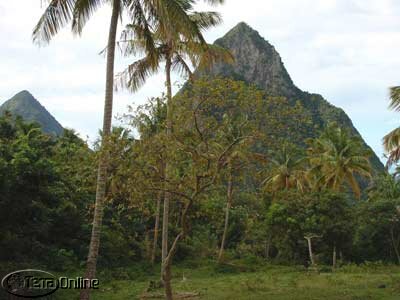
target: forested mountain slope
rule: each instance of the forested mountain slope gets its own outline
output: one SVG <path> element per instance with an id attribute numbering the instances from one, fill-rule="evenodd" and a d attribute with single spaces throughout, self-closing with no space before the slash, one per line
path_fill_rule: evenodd
<path id="1" fill-rule="evenodd" d="M 50 134 L 58 136 L 62 134 L 64 129 L 61 125 L 39 102 L 39 101 L 34 98 L 30 92 L 25 90 L 20 92 L 5 102 L 0 106 L 0 115 L 3 115 L 6 111 L 10 112 L 14 116 L 21 116 L 25 121 L 30 122 L 36 122 L 40 124 L 44 132 Z"/>
<path id="2" fill-rule="evenodd" d="M 276 97 L 284 97 L 286 101 L 286 109 L 284 101 L 282 105 L 276 105 L 268 102 L 268 97 L 266 98 L 269 114 L 266 118 L 275 118 L 276 122 L 281 123 L 277 132 L 270 128 L 265 129 L 272 130 L 272 134 L 276 141 L 287 139 L 291 141 L 299 141 L 318 136 L 321 129 L 331 122 L 336 122 L 342 127 L 348 128 L 356 135 L 361 136 L 350 119 L 342 109 L 334 106 L 318 94 L 310 93 L 300 90 L 293 82 L 283 63 L 279 54 L 271 44 L 260 36 L 258 32 L 242 22 L 229 31 L 226 35 L 215 41 L 216 45 L 229 49 L 235 58 L 235 64 L 217 63 L 204 75 L 213 76 L 228 77 L 254 84 L 265 92 L 267 96 Z M 375 171 L 383 171 L 383 165 L 374 152 L 370 159 Z M 301 108 L 295 110 L 305 118 L 298 119 L 292 117 L 284 110 L 294 110 L 296 105 Z M 301 130 L 293 131 L 298 126 Z M 371 148 L 364 142 L 365 147 Z M 311 124 L 303 124 L 308 121 Z"/>

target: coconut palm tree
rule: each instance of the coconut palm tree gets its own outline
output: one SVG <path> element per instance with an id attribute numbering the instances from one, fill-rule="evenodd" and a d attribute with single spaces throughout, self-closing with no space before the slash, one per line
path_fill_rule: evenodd
<path id="1" fill-rule="evenodd" d="M 386 135 L 383 139 L 383 143 L 384 149 L 388 156 L 387 167 L 389 167 L 396 163 L 400 160 L 400 127 L 395 129 Z M 400 111 L 400 86 L 390 88 L 390 100 L 389 108 L 395 111 Z"/>
<path id="2" fill-rule="evenodd" d="M 271 153 L 268 158 L 268 162 L 271 166 L 268 170 L 270 173 L 268 177 L 260 184 L 267 190 L 274 192 L 282 190 L 288 190 L 292 188 L 295 188 L 302 191 L 306 188 L 306 180 L 304 168 L 305 158 L 298 155 L 294 149 L 287 144 L 285 144 L 276 152 Z"/>
<path id="3" fill-rule="evenodd" d="M 163 63 L 165 67 L 167 108 L 166 127 L 167 136 L 172 134 L 172 93 L 171 72 L 174 70 L 191 78 L 193 74 L 189 65 L 186 60 L 189 59 L 192 65 L 199 68 L 209 66 L 218 60 L 233 61 L 231 54 L 227 51 L 217 46 L 208 45 L 203 38 L 201 31 L 221 23 L 219 14 L 212 12 L 193 12 L 191 5 L 182 6 L 182 15 L 190 25 L 183 32 L 178 25 L 174 24 L 175 20 L 172 15 L 164 15 L 163 19 L 153 19 L 148 22 L 154 30 L 150 35 L 142 35 L 143 29 L 141 25 L 134 22 L 126 27 L 122 35 L 122 43 L 125 55 L 131 55 L 140 52 L 145 56 L 129 65 L 127 69 L 117 76 L 119 86 L 135 91 L 145 83 L 148 77 L 158 72 Z M 166 289 L 167 299 L 172 299 L 172 294 L 170 286 L 170 274 L 169 265 L 166 261 L 168 254 L 168 234 L 170 194 L 166 191 L 164 197 L 162 236 L 162 276 Z M 167 183 L 171 171 L 166 163 L 165 170 L 165 177 Z M 195 28 L 189 32 L 190 26 Z"/>
<path id="4" fill-rule="evenodd" d="M 72 30 L 74 34 L 80 34 L 86 23 L 92 16 L 96 12 L 98 8 L 107 2 L 111 3 L 112 7 L 112 12 L 109 30 L 107 49 L 106 76 L 105 98 L 102 137 L 102 146 L 103 148 L 111 132 L 111 127 L 113 100 L 114 74 L 115 46 L 118 20 L 121 15 L 122 8 L 127 8 L 132 13 L 138 13 L 130 7 L 129 1 L 113 0 L 108 1 L 92 0 L 51 0 L 33 31 L 33 41 L 39 44 L 48 42 L 67 24 L 72 23 Z M 90 243 L 85 277 L 91 279 L 95 277 L 97 260 L 100 242 L 100 237 L 103 213 L 103 203 L 105 195 L 107 174 L 107 155 L 104 150 L 99 160 L 97 179 L 96 198 L 91 238 Z M 81 293 L 81 299 L 89 299 L 89 289 L 84 289 Z"/>
<path id="5" fill-rule="evenodd" d="M 349 132 L 340 128 L 335 124 L 329 124 L 326 129 L 319 138 L 309 140 L 310 147 L 307 149 L 311 168 L 310 172 L 321 175 L 317 180 L 323 187 L 332 189 L 338 191 L 343 189 L 345 182 L 349 185 L 356 197 L 360 199 L 361 193 L 358 181 L 356 175 L 371 179 L 371 166 L 369 160 L 371 154 L 371 150 L 365 150 L 361 139 L 355 136 L 351 136 Z"/>
<path id="6" fill-rule="evenodd" d="M 117 0 L 49 0 L 48 5 L 33 31 L 33 39 L 36 44 L 47 44 L 62 28 L 71 23 L 72 25 L 72 32 L 79 35 L 82 31 L 86 23 L 103 4 L 110 3 L 112 6 L 112 12 L 107 45 L 106 80 L 104 113 L 103 122 L 102 149 L 106 149 L 105 145 L 110 135 L 111 129 L 113 100 L 115 51 L 118 20 L 122 15 L 122 11 L 125 10 L 131 18 L 135 20 L 143 29 L 142 35 L 148 34 L 148 27 L 145 23 L 148 17 L 170 15 L 175 17 L 177 21 L 181 26 L 186 23 L 179 23 L 179 21 L 183 19 L 178 17 L 181 10 L 177 9 L 186 1 L 170 0 L 159 1 Z M 107 163 L 108 159 L 106 151 L 101 151 L 98 168 L 95 209 L 94 215 L 91 239 L 87 263 L 86 278 L 94 278 L 96 271 L 96 266 L 100 242 L 100 237 L 103 213 L 103 203 L 105 195 L 107 172 Z M 89 299 L 89 289 L 81 291 L 81 299 Z M 190 23 L 186 28 L 191 29 Z"/>

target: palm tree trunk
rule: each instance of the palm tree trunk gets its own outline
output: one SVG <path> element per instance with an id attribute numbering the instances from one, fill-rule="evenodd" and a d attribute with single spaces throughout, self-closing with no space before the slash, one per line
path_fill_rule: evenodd
<path id="1" fill-rule="evenodd" d="M 233 169 L 229 168 L 228 182 L 227 195 L 227 199 L 225 217 L 225 221 L 223 234 L 219 253 L 218 257 L 218 261 L 219 263 L 222 261 L 223 255 L 226 239 L 228 229 L 229 221 L 229 217 L 230 209 L 232 204 L 233 196 L 233 185 L 232 174 L 232 170 Z"/>
<path id="2" fill-rule="evenodd" d="M 158 194 L 157 203 L 155 220 L 154 231 L 153 246 L 151 256 L 151 261 L 152 265 L 154 265 L 156 256 L 156 252 L 158 241 L 159 226 L 160 216 L 161 201 L 163 194 L 161 191 Z"/>
<path id="3" fill-rule="evenodd" d="M 162 236 L 162 265 L 161 276 L 165 289 L 166 296 L 167 300 L 172 299 L 171 276 L 171 269 L 169 265 L 170 264 L 166 264 L 166 259 L 168 255 L 168 235 L 169 213 L 169 207 L 171 194 L 169 192 L 165 192 L 164 201 L 163 221 Z M 166 131 L 168 137 L 172 134 L 172 113 L 171 109 L 172 101 L 171 69 L 171 59 L 170 55 L 167 55 L 166 62 L 166 76 L 167 98 L 167 108 L 166 127 Z M 166 161 L 165 170 L 165 174 L 166 186 L 168 181 L 170 173 L 170 165 Z"/>
<path id="4" fill-rule="evenodd" d="M 169 214 L 169 210 L 170 196 L 171 196 L 169 192 L 165 192 L 164 197 L 163 215 L 162 238 L 162 255 L 161 278 L 163 282 L 163 274 L 165 271 L 165 260 L 168 254 L 168 236 Z M 171 133 L 171 101 L 172 97 L 171 76 L 171 59 L 167 56 L 166 63 L 166 76 L 167 98 L 167 108 L 166 127 L 166 131 L 168 137 Z M 165 170 L 165 184 L 166 186 L 168 181 L 169 175 L 169 165 L 166 161 Z"/>
<path id="5" fill-rule="evenodd" d="M 114 77 L 114 70 L 115 50 L 116 36 L 120 7 L 120 0 L 114 0 L 113 3 L 112 13 L 109 31 L 107 54 L 106 79 L 105 100 L 103 122 L 102 150 L 99 160 L 97 179 L 96 198 L 93 222 L 91 238 L 89 249 L 85 278 L 94 279 L 96 275 L 96 267 L 99 250 L 101 229 L 102 224 L 104 204 L 103 203 L 105 197 L 107 176 L 108 154 L 105 150 L 105 146 L 108 140 L 111 130 L 112 117 L 113 99 Z M 88 300 L 90 296 L 90 289 L 83 289 L 80 294 L 80 300 Z"/>

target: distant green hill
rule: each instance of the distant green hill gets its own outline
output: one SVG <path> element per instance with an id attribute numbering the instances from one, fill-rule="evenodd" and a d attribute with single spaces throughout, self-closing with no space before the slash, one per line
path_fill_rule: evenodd
<path id="1" fill-rule="evenodd" d="M 242 22 L 229 31 L 226 35 L 215 41 L 215 44 L 230 50 L 235 59 L 234 64 L 219 63 L 213 66 L 210 71 L 197 72 L 200 75 L 229 77 L 230 78 L 246 82 L 250 84 L 254 84 L 264 91 L 268 96 L 275 97 L 285 97 L 288 102 L 288 111 L 298 103 L 302 105 L 304 114 L 311 119 L 311 124 L 304 131 L 297 131 L 292 129 L 296 127 L 296 123 L 300 126 L 305 125 L 298 119 L 286 116 L 284 109 L 280 106 L 276 109 L 267 99 L 265 104 L 269 112 L 269 116 L 275 118 L 280 122 L 279 126 L 286 130 L 280 130 L 274 137 L 276 143 L 281 140 L 300 141 L 318 136 L 321 130 L 328 122 L 335 122 L 342 127 L 347 128 L 354 134 L 361 137 L 351 120 L 342 109 L 334 106 L 324 99 L 321 95 L 305 92 L 298 88 L 293 82 L 283 63 L 279 54 L 274 47 L 247 24 Z M 383 165 L 375 153 L 370 158 L 372 166 L 376 172 L 380 172 L 384 170 Z M 275 128 L 266 128 L 266 130 L 275 133 Z M 366 148 L 371 149 L 368 145 L 364 142 Z"/>
<path id="2" fill-rule="evenodd" d="M 5 102 L 0 106 L 0 115 L 3 115 L 6 111 L 10 112 L 13 116 L 21 116 L 25 121 L 30 122 L 36 122 L 40 124 L 44 132 L 50 134 L 57 136 L 62 134 L 64 129 L 60 124 L 39 102 L 29 92 L 24 90 L 20 92 Z"/>

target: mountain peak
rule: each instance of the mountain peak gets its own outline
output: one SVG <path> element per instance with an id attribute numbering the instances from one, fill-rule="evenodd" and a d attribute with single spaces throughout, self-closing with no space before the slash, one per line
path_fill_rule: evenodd
<path id="1" fill-rule="evenodd" d="M 296 87 L 285 67 L 280 56 L 275 47 L 262 37 L 259 33 L 244 22 L 240 22 L 221 38 L 216 40 L 215 44 L 226 49 L 230 50 L 235 60 L 233 64 L 219 63 L 214 65 L 205 75 L 226 77 L 255 85 L 266 93 L 267 96 L 275 96 L 287 98 L 289 105 L 299 102 L 310 117 L 314 128 L 310 132 L 298 133 L 304 139 L 318 136 L 319 130 L 331 122 L 335 122 L 346 128 L 350 129 L 353 134 L 362 138 L 350 119 L 343 110 L 332 105 L 320 95 L 304 92 Z M 378 157 L 374 154 L 371 158 L 371 162 L 375 170 L 379 172 L 383 170 L 383 166 Z M 282 111 L 271 111 L 272 116 L 282 114 Z M 286 124 L 284 122 L 281 127 L 285 128 Z M 364 143 L 366 148 L 371 149 L 368 145 Z"/>
<path id="2" fill-rule="evenodd" d="M 231 34 L 233 34 L 237 32 L 241 32 L 256 33 L 258 34 L 258 32 L 252 28 L 245 22 L 240 22 L 230 30 L 226 35 Z"/>
<path id="3" fill-rule="evenodd" d="M 61 135 L 64 129 L 54 117 L 47 111 L 45 107 L 41 105 L 39 101 L 27 90 L 23 90 L 15 95 L 10 99 L 3 103 L 0 107 L 0 115 L 4 114 L 5 111 L 9 111 L 13 115 L 17 116 L 21 116 L 25 121 L 32 122 L 36 122 L 40 124 L 44 132 L 49 134 L 56 135 Z"/>
<path id="4" fill-rule="evenodd" d="M 259 34 L 259 33 L 244 22 L 240 22 L 221 38 L 215 41 L 215 44 L 230 50 L 235 59 L 234 65 L 228 65 L 223 63 L 217 64 L 211 69 L 211 75 L 229 77 L 255 84 L 260 88 L 264 90 L 271 95 L 292 97 L 298 94 L 300 90 L 295 86 L 286 69 L 279 54 L 274 47 Z"/>
<path id="5" fill-rule="evenodd" d="M 32 94 L 28 91 L 27 90 L 23 90 L 21 91 L 14 96 L 15 97 L 29 97 L 34 98 Z"/>

